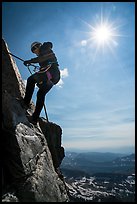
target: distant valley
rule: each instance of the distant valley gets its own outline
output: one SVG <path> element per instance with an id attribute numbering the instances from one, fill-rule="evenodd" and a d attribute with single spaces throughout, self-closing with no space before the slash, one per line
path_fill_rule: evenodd
<path id="1" fill-rule="evenodd" d="M 134 202 L 135 192 L 135 154 L 128 155 L 116 153 L 103 153 L 95 152 L 83 153 L 67 152 L 65 157 L 62 163 L 61 168 L 68 186 L 72 202 L 111 202 L 109 201 L 116 202 Z"/>

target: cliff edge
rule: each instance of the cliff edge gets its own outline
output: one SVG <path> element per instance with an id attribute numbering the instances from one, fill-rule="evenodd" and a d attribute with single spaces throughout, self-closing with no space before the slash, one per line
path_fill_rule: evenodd
<path id="1" fill-rule="evenodd" d="M 18 99 L 23 97 L 25 92 L 25 85 L 22 79 L 15 61 L 11 55 L 9 55 L 9 50 L 6 42 L 2 39 L 2 156 L 2 202 L 69 202 L 68 194 L 66 188 L 65 182 L 59 175 L 56 171 L 55 167 L 59 167 L 64 156 L 64 149 L 61 145 L 62 130 L 60 126 L 52 122 L 47 122 L 45 118 L 40 118 L 37 126 L 35 126 L 29 122 L 26 116 L 26 112 L 21 105 Z M 32 101 L 31 105 L 30 114 L 34 109 L 34 104 Z"/>

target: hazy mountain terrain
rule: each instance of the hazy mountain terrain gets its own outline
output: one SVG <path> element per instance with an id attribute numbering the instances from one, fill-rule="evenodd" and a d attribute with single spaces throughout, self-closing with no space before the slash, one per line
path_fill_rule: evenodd
<path id="1" fill-rule="evenodd" d="M 70 195 L 72 202 L 134 202 L 135 200 L 135 154 L 125 155 L 127 154 L 112 153 L 106 152 L 108 153 L 91 152 L 87 153 L 83 153 L 67 152 L 65 157 L 62 163 L 61 167 L 67 183 L 69 189 Z"/>

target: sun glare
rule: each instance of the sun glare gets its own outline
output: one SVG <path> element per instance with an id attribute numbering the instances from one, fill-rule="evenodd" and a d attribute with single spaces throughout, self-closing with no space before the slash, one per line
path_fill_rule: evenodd
<path id="1" fill-rule="evenodd" d="M 100 25 L 102 26 L 98 26 L 98 27 L 94 29 L 96 30 L 92 33 L 93 37 L 97 42 L 97 43 L 102 44 L 103 43 L 104 45 L 104 43 L 109 41 L 113 35 L 111 31 L 108 26 L 104 25 Z"/>
<path id="2" fill-rule="evenodd" d="M 118 48 L 120 41 L 120 37 L 125 37 L 125 35 L 121 34 L 120 31 L 121 26 L 123 26 L 123 23 L 120 21 L 113 19 L 110 18 L 110 15 L 105 16 L 104 17 L 102 7 L 101 9 L 101 13 L 96 14 L 94 19 L 92 20 L 90 24 L 85 21 L 83 22 L 89 27 L 89 31 L 85 33 L 89 35 L 88 36 L 87 39 L 83 39 L 80 43 L 81 46 L 86 46 L 92 49 L 92 61 L 94 62 L 98 54 L 103 54 L 110 53 L 115 56 L 117 48 Z"/>
<path id="3" fill-rule="evenodd" d="M 115 40 L 115 37 L 118 35 L 114 32 L 115 28 L 110 24 L 107 24 L 102 22 L 102 23 L 98 25 L 95 27 L 92 26 L 92 30 L 90 34 L 91 34 L 91 39 L 89 40 L 93 40 L 91 41 L 95 43 L 99 46 L 101 46 L 105 47 L 106 45 L 110 47 L 110 46 L 115 45 L 117 44 Z"/>

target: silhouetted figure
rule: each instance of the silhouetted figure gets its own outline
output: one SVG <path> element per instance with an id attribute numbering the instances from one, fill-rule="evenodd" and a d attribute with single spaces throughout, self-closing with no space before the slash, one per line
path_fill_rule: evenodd
<path id="1" fill-rule="evenodd" d="M 30 60 L 24 61 L 24 65 L 26 66 L 32 63 L 39 63 L 40 66 L 39 71 L 33 74 L 28 78 L 26 87 L 26 91 L 24 99 L 24 104 L 29 107 L 30 101 L 34 91 L 35 85 L 36 83 L 39 89 L 37 93 L 37 97 L 36 106 L 35 110 L 33 114 L 29 119 L 33 124 L 37 124 L 38 119 L 44 104 L 45 96 L 53 86 L 53 85 L 57 84 L 60 79 L 60 74 L 59 65 L 57 61 L 57 59 L 53 51 L 52 50 L 53 44 L 50 42 L 44 42 L 43 44 L 39 42 L 33 42 L 31 46 L 31 51 L 37 55 L 39 57 L 33 58 Z"/>

